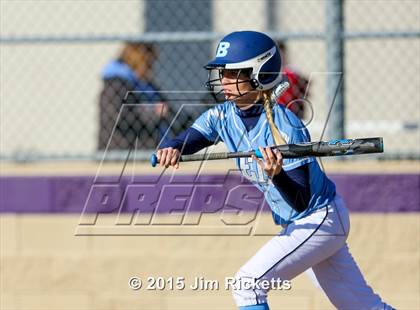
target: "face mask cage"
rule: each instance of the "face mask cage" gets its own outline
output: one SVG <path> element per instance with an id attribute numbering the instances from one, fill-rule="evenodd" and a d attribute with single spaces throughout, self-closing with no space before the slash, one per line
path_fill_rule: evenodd
<path id="1" fill-rule="evenodd" d="M 216 101 L 219 102 L 225 101 L 223 93 L 223 86 L 228 85 L 236 85 L 236 88 L 238 95 L 235 96 L 235 100 L 236 99 L 245 95 L 251 92 L 251 91 L 246 92 L 242 94 L 239 88 L 239 84 L 250 83 L 254 89 L 258 86 L 258 82 L 254 79 L 250 78 L 253 69 L 235 69 L 213 68 L 208 69 L 208 79 L 204 86 L 209 90 Z M 232 76 L 236 76 L 236 81 L 229 83 L 222 84 L 222 79 L 227 70 Z M 245 76 L 249 78 L 244 79 L 240 79 L 241 76 Z"/>

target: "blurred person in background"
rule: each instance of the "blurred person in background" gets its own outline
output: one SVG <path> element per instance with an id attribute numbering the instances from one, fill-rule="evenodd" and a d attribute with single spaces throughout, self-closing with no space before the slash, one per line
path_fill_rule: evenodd
<path id="1" fill-rule="evenodd" d="M 289 64 L 287 57 L 287 47 L 285 42 L 280 40 L 277 44 L 281 52 L 283 59 L 284 66 L 282 67 L 282 71 L 285 78 L 287 78 L 291 86 L 278 98 L 277 102 L 287 107 L 293 112 L 301 119 L 303 119 L 305 115 L 305 102 L 306 101 L 302 100 L 307 98 L 309 94 L 308 89 L 309 80 L 294 66 Z"/>
<path id="2" fill-rule="evenodd" d="M 104 68 L 101 75 L 103 82 L 103 88 L 100 94 L 99 105 L 99 123 L 98 150 L 105 150 L 109 142 L 108 150 L 125 149 L 136 147 L 140 149 L 153 149 L 163 136 L 168 126 L 167 119 L 169 115 L 169 109 L 158 88 L 152 80 L 153 72 L 153 65 L 157 58 L 157 50 L 153 44 L 138 42 L 126 42 L 118 58 L 110 61 Z M 138 104 L 153 104 L 149 107 Z M 128 104 L 123 108 L 123 104 Z"/>

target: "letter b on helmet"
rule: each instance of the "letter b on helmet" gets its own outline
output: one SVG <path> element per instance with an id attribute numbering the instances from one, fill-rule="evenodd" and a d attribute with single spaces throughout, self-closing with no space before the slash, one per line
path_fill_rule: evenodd
<path id="1" fill-rule="evenodd" d="M 216 53 L 216 57 L 225 57 L 228 53 L 228 48 L 230 47 L 230 43 L 229 42 L 225 42 L 221 41 L 219 45 Z"/>

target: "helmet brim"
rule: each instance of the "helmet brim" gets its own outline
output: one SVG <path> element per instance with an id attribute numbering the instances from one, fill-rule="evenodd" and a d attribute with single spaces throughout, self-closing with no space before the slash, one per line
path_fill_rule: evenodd
<path id="1" fill-rule="evenodd" d="M 208 70 L 213 69 L 221 69 L 225 68 L 226 64 L 227 63 L 223 63 L 216 59 L 213 60 L 207 63 L 208 64 L 203 67 Z"/>

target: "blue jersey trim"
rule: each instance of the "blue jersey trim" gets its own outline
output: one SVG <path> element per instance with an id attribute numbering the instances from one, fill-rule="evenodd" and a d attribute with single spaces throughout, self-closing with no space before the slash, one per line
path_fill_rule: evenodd
<path id="1" fill-rule="evenodd" d="M 304 211 L 308 208 L 311 195 L 309 180 L 309 165 L 304 165 L 288 172 L 281 170 L 281 172 L 272 178 L 272 182 L 280 193 L 284 199 L 295 211 L 299 213 Z"/>

